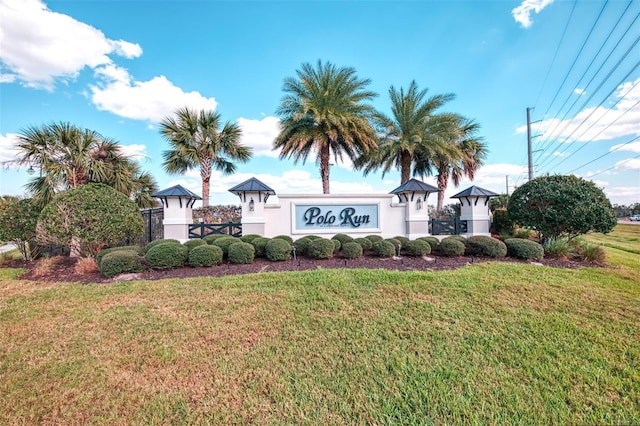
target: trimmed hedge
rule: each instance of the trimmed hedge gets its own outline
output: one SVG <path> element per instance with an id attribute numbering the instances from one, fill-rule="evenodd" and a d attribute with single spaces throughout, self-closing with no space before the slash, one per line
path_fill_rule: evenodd
<path id="1" fill-rule="evenodd" d="M 332 258 L 336 249 L 336 241 L 339 245 L 341 243 L 337 240 L 332 240 L 323 238 L 319 238 L 311 242 L 308 247 L 308 254 L 311 258 L 316 259 L 327 259 Z"/>
<path id="2" fill-rule="evenodd" d="M 153 245 L 147 252 L 145 256 L 146 265 L 153 269 L 161 270 L 166 269 L 171 269 L 183 267 L 188 258 L 188 248 L 177 242 L 176 243 L 168 242 L 168 243 Z"/>
<path id="3" fill-rule="evenodd" d="M 464 255 L 465 251 L 465 244 L 458 239 L 448 237 L 443 239 L 440 243 L 439 248 L 440 253 L 445 256 L 460 256 Z"/>
<path id="4" fill-rule="evenodd" d="M 308 236 L 306 236 L 296 240 L 293 244 L 294 248 L 295 247 L 297 256 L 298 255 L 303 255 L 308 253 L 308 247 L 311 242 L 313 239 Z"/>
<path id="5" fill-rule="evenodd" d="M 432 252 L 436 251 L 440 241 L 435 237 L 421 237 L 416 240 L 426 241 L 430 246 Z"/>
<path id="6" fill-rule="evenodd" d="M 396 253 L 396 248 L 392 242 L 383 240 L 375 242 L 372 246 L 372 250 L 376 256 L 388 258 L 389 257 L 393 257 Z"/>
<path id="7" fill-rule="evenodd" d="M 466 248 L 468 242 L 466 238 L 460 235 L 451 235 L 444 238 L 443 241 L 448 239 L 452 239 L 460 242 L 464 244 Z"/>
<path id="8" fill-rule="evenodd" d="M 505 240 L 505 244 L 507 248 L 507 252 L 508 256 L 528 260 L 542 260 L 544 257 L 544 249 L 542 245 L 534 241 L 517 238 L 510 238 Z"/>
<path id="9" fill-rule="evenodd" d="M 431 253 L 431 249 L 430 245 L 426 241 L 418 240 L 409 241 L 405 244 L 403 244 L 403 248 L 408 256 L 422 256 Z"/>
<path id="10" fill-rule="evenodd" d="M 187 247 L 189 251 L 198 246 L 204 245 L 208 244 L 206 242 L 201 239 L 191 239 L 182 244 Z"/>
<path id="11" fill-rule="evenodd" d="M 273 238 L 266 243 L 265 249 L 265 253 L 268 260 L 275 261 L 282 261 L 291 259 L 292 255 L 292 247 L 287 240 L 280 238 Z"/>
<path id="12" fill-rule="evenodd" d="M 377 235 L 367 235 L 369 236 L 364 237 L 368 239 L 373 243 L 380 241 L 384 240 L 383 239 L 381 236 Z"/>
<path id="13" fill-rule="evenodd" d="M 188 253 L 188 262 L 193 267 L 208 267 L 221 264 L 223 260 L 223 253 L 221 248 L 217 246 L 205 244 L 200 246 L 195 247 Z"/>
<path id="14" fill-rule="evenodd" d="M 406 246 L 404 245 L 410 241 L 410 239 L 409 238 L 402 236 L 394 236 L 393 239 L 398 240 L 403 247 Z"/>
<path id="15" fill-rule="evenodd" d="M 467 241 L 467 253 L 473 255 L 486 256 L 495 258 L 504 257 L 507 255 L 507 247 L 503 242 L 495 238 L 487 236 L 472 236 Z"/>
<path id="16" fill-rule="evenodd" d="M 255 250 L 253 246 L 249 243 L 241 241 L 233 243 L 229 246 L 228 251 L 228 258 L 231 263 L 238 264 L 249 264 L 253 262 L 255 255 Z"/>
<path id="17" fill-rule="evenodd" d="M 143 268 L 138 251 L 132 250 L 119 250 L 104 254 L 99 264 L 100 272 L 105 276 L 110 278 L 122 273 L 142 272 Z"/>
<path id="18" fill-rule="evenodd" d="M 263 236 L 256 234 L 248 234 L 240 237 L 240 241 L 241 240 L 244 242 L 250 243 L 250 242 L 255 239 Z"/>
<path id="19" fill-rule="evenodd" d="M 398 250 L 398 248 L 402 245 L 400 241 L 394 238 L 388 238 L 383 241 L 386 241 L 392 243 L 394 246 L 396 254 L 397 254 Z"/>
<path id="20" fill-rule="evenodd" d="M 227 234 L 210 234 L 202 238 L 208 244 L 213 244 L 213 242 L 220 238 L 225 237 L 229 237 L 229 235 Z"/>
<path id="21" fill-rule="evenodd" d="M 258 237 L 260 238 L 253 239 L 251 242 L 255 250 L 255 257 L 263 258 L 266 257 L 266 244 L 272 239 L 263 237 Z"/>
<path id="22" fill-rule="evenodd" d="M 224 258 L 228 258 L 228 249 L 230 245 L 241 241 L 240 239 L 235 237 L 225 236 L 226 237 L 219 238 L 215 240 L 214 240 L 212 244 L 217 246 L 221 248 L 222 249 Z"/>
<path id="23" fill-rule="evenodd" d="M 155 240 L 148 243 L 145 248 L 145 253 L 147 252 L 153 247 L 159 244 L 168 243 L 176 243 L 180 244 L 179 240 L 173 239 L 163 239 L 161 240 Z"/>
<path id="24" fill-rule="evenodd" d="M 363 249 L 362 245 L 355 241 L 347 242 L 342 246 L 342 257 L 349 259 L 354 259 L 362 257 L 363 253 Z"/>
<path id="25" fill-rule="evenodd" d="M 100 265 L 102 259 L 106 254 L 111 253 L 117 251 L 134 251 L 140 256 L 144 255 L 144 251 L 143 247 L 135 245 L 136 246 L 124 246 L 114 247 L 103 249 L 99 252 L 97 254 L 95 258 L 98 265 Z"/>
<path id="26" fill-rule="evenodd" d="M 333 239 L 329 240 L 334 244 L 334 252 L 338 252 L 341 248 L 342 247 L 342 243 L 338 240 Z"/>
<path id="27" fill-rule="evenodd" d="M 339 233 L 339 234 L 334 235 L 331 239 L 340 241 L 341 245 L 345 244 L 347 242 L 351 242 L 354 240 L 351 236 L 344 234 Z"/>
<path id="28" fill-rule="evenodd" d="M 369 239 L 362 237 L 361 238 L 357 238 L 353 241 L 359 244 L 362 247 L 363 251 L 367 251 L 372 249 L 371 248 L 373 244 Z"/>
<path id="29" fill-rule="evenodd" d="M 275 239 L 282 239 L 286 241 L 291 245 L 293 244 L 293 240 L 290 236 L 286 235 L 279 235 L 272 238 Z"/>

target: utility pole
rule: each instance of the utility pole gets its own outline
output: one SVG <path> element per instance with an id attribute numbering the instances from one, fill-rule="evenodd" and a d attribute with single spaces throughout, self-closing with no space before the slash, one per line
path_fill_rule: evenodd
<path id="1" fill-rule="evenodd" d="M 527 107 L 526 109 L 527 123 L 527 137 L 528 159 L 528 177 L 530 182 L 533 178 L 533 167 L 532 150 L 532 146 L 531 127 L 530 114 L 531 108 Z"/>
<path id="2" fill-rule="evenodd" d="M 506 177 L 506 194 L 509 195 L 509 178 L 507 174 Z"/>

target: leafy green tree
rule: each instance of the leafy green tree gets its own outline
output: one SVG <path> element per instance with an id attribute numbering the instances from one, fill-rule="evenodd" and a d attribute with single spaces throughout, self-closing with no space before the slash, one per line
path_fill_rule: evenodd
<path id="1" fill-rule="evenodd" d="M 237 124 L 226 122 L 220 130 L 221 116 L 218 112 L 202 110 L 200 112 L 184 107 L 175 111 L 175 116 L 164 118 L 160 124 L 160 132 L 170 145 L 170 149 L 163 152 L 164 161 L 163 166 L 168 173 L 175 174 L 183 174 L 193 169 L 199 169 L 202 182 L 202 189 L 203 207 L 209 207 L 210 180 L 213 169 L 220 171 L 224 174 L 233 174 L 236 170 L 235 161 L 246 162 L 252 157 L 252 149 L 240 144 L 241 130 Z"/>
<path id="2" fill-rule="evenodd" d="M 151 176 L 141 172 L 137 164 L 125 156 L 120 145 L 115 140 L 106 138 L 92 130 L 80 128 L 68 122 L 61 122 L 29 127 L 21 131 L 17 147 L 19 151 L 18 164 L 35 167 L 39 173 L 26 185 L 34 200 L 42 206 L 46 205 L 58 191 L 77 187 L 91 182 L 108 184 L 129 197 L 138 192 L 146 191 L 150 194 L 158 190 Z"/>
<path id="3" fill-rule="evenodd" d="M 612 206 L 603 191 L 592 182 L 573 175 L 552 175 L 539 177 L 528 182 L 516 189 L 511 196 L 508 205 L 508 215 L 510 220 L 519 225 L 532 228 L 538 231 L 544 241 L 562 238 L 571 239 L 592 231 L 604 233 L 610 232 L 615 227 L 617 220 Z"/>
<path id="4" fill-rule="evenodd" d="M 377 136 L 370 122 L 375 110 L 367 103 L 377 95 L 365 88 L 371 81 L 359 79 L 354 68 L 348 67 L 338 67 L 328 62 L 323 63 L 319 60 L 315 67 L 305 62 L 297 73 L 297 78 L 285 78 L 283 90 L 285 94 L 276 113 L 281 118 L 281 130 L 274 142 L 274 149 L 280 149 L 280 158 L 293 158 L 295 162 L 300 160 L 304 163 L 311 152 L 315 152 L 317 162 L 320 166 L 323 193 L 330 194 L 330 163 L 332 153 L 335 161 L 342 160 L 345 153 L 353 162 L 360 156 L 369 152 L 377 147 Z"/>
<path id="5" fill-rule="evenodd" d="M 138 208 L 133 201 L 120 192 L 104 184 L 90 183 L 58 194 L 41 212 L 36 227 L 38 241 L 43 244 L 51 244 L 69 247 L 72 255 L 87 256 L 95 256 L 100 249 L 107 245 L 122 243 L 127 239 L 135 242 L 142 234 L 144 225 Z"/>
<path id="6" fill-rule="evenodd" d="M 11 242 L 16 246 L 24 260 L 32 260 L 36 258 L 39 252 L 39 248 L 36 242 L 36 226 L 40 210 L 36 204 L 30 199 L 22 199 L 4 205 L 0 210 L 0 241 Z"/>

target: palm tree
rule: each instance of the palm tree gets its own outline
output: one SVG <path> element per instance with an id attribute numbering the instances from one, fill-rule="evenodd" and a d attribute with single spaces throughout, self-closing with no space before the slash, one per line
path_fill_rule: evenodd
<path id="1" fill-rule="evenodd" d="M 90 182 L 103 183 L 111 186 L 129 196 L 140 189 L 136 182 L 136 174 L 140 174 L 138 166 L 124 155 L 119 144 L 114 140 L 105 138 L 95 131 L 81 128 L 67 122 L 61 122 L 29 127 L 21 131 L 17 147 L 19 151 L 17 163 L 21 165 L 29 165 L 32 170 L 34 166 L 39 170 L 39 176 L 33 178 L 26 186 L 35 201 L 42 205 L 47 204 L 58 191 L 77 187 Z M 148 189 L 154 191 L 154 187 Z"/>
<path id="2" fill-rule="evenodd" d="M 163 166 L 168 173 L 175 174 L 182 174 L 192 169 L 199 168 L 202 182 L 202 189 L 203 207 L 209 206 L 210 181 L 212 169 L 220 171 L 224 174 L 232 174 L 237 170 L 233 161 L 247 162 L 252 156 L 252 149 L 240 144 L 241 130 L 237 124 L 226 122 L 220 131 L 221 118 L 220 114 L 212 111 L 202 110 L 198 112 L 187 107 L 183 107 L 175 112 L 175 117 L 166 117 L 160 124 L 160 130 L 163 137 L 169 142 L 171 149 L 163 152 L 164 161 Z"/>
<path id="3" fill-rule="evenodd" d="M 357 169 L 362 169 L 365 176 L 371 172 L 382 169 L 382 176 L 394 169 L 399 169 L 401 173 L 401 185 L 410 179 L 413 166 L 413 176 L 429 175 L 432 167 L 427 163 L 417 164 L 419 154 L 443 152 L 448 150 L 447 137 L 453 118 L 451 114 L 435 112 L 448 102 L 454 99 L 455 95 L 449 93 L 426 98 L 428 89 L 420 91 L 416 82 L 412 80 L 406 93 L 403 88 L 397 89 L 393 86 L 388 90 L 391 101 L 392 118 L 380 112 L 375 113 L 374 121 L 380 135 L 380 142 L 378 150 L 372 151 L 356 160 L 355 165 Z"/>
<path id="4" fill-rule="evenodd" d="M 328 62 L 324 64 L 319 60 L 315 68 L 310 63 L 304 63 L 297 72 L 297 78 L 285 78 L 283 89 L 285 94 L 276 113 L 281 119 L 281 130 L 274 142 L 274 149 L 281 149 L 280 158 L 293 158 L 295 163 L 300 160 L 304 162 L 313 150 L 319 163 L 324 195 L 330 193 L 329 179 L 331 154 L 336 161 L 342 160 L 345 153 L 352 161 L 377 147 L 377 135 L 369 122 L 375 110 L 366 103 L 377 95 L 365 89 L 371 81 L 359 79 L 354 68 L 348 67 L 339 68 Z"/>

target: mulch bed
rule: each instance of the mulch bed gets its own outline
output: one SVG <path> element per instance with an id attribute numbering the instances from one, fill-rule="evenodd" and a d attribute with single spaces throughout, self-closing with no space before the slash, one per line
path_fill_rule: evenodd
<path id="1" fill-rule="evenodd" d="M 423 257 L 407 257 L 381 258 L 368 255 L 358 259 L 346 259 L 338 257 L 324 260 L 316 260 L 305 257 L 278 262 L 274 262 L 264 259 L 256 258 L 252 264 L 234 264 L 226 263 L 217 266 L 200 268 L 187 267 L 165 271 L 147 270 L 138 274 L 108 278 L 99 273 L 75 274 L 76 259 L 65 256 L 59 256 L 53 264 L 45 271 L 37 267 L 39 263 L 15 260 L 4 263 L 1 267 L 24 268 L 28 270 L 18 278 L 26 280 L 56 282 L 107 283 L 131 279 L 155 280 L 169 278 L 181 278 L 207 276 L 212 277 L 252 273 L 311 270 L 321 268 L 325 269 L 350 268 L 382 269 L 404 271 L 431 271 L 450 270 L 481 262 L 496 261 L 492 258 L 463 256 L 459 257 L 446 257 L 433 255 Z M 536 263 L 551 267 L 568 268 L 575 268 L 589 266 L 602 266 L 591 262 L 581 262 L 563 259 L 546 259 Z M 503 258 L 497 260 L 510 262 L 527 263 L 532 262 L 509 258 Z"/>

